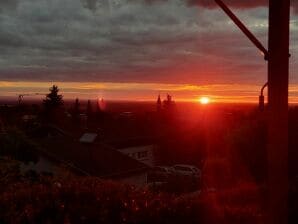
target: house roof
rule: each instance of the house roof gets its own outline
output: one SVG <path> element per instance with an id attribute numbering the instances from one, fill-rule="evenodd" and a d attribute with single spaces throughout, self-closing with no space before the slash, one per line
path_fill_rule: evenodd
<path id="1" fill-rule="evenodd" d="M 99 134 L 93 133 L 85 133 L 80 137 L 79 141 L 82 143 L 93 143 L 96 139 L 98 135 Z"/>
<path id="2" fill-rule="evenodd" d="M 72 164 L 72 166 L 77 168 L 85 173 L 93 176 L 104 177 L 114 177 L 129 176 L 129 174 L 143 172 L 148 169 L 148 166 L 123 154 L 119 152 L 113 148 L 102 144 L 83 144 L 79 142 L 79 140 L 74 139 L 69 136 L 53 135 L 50 137 L 44 137 L 32 138 L 32 140 L 38 144 L 41 151 L 48 156 L 56 160 L 66 163 Z"/>

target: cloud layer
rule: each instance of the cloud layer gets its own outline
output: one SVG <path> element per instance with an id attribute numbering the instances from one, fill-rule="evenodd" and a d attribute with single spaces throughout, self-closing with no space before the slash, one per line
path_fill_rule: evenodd
<path id="1" fill-rule="evenodd" d="M 180 0 L 156 1 L 112 0 L 29 0 L 20 1 L 14 0 L 0 1 L 0 80 L 51 81 L 132 82 L 188 83 L 202 84 L 215 83 L 263 83 L 266 78 L 266 65 L 258 51 L 252 45 L 218 8 L 213 8 L 212 1 L 202 0 L 199 7 L 192 6 L 195 2 Z M 263 6 L 267 1 L 246 1 L 226 0 L 227 4 L 238 8 L 251 7 L 247 11 L 235 11 L 247 25 L 260 39 L 266 46 L 267 24 L 267 9 L 263 7 L 251 8 L 257 6 Z M 292 54 L 294 59 L 297 51 L 297 37 L 293 35 Z M 291 23 L 293 31 L 297 31 L 298 24 L 295 15 Z M 298 66 L 292 63 L 292 71 Z"/>
<path id="2" fill-rule="evenodd" d="M 260 7 L 268 7 L 269 3 L 269 0 L 223 0 L 224 3 L 230 7 L 241 9 L 253 8 Z M 176 2 L 182 1 L 187 3 L 188 5 L 193 6 L 195 5 L 210 8 L 218 7 L 215 1 L 213 0 L 176 0 Z M 151 4 L 160 2 L 171 1 L 169 0 L 145 0 L 143 1 L 149 4 Z M 298 5 L 298 0 L 291 0 L 291 5 L 295 10 L 296 12 Z M 91 1 L 94 3 L 100 0 L 84 0 L 87 1 Z"/>

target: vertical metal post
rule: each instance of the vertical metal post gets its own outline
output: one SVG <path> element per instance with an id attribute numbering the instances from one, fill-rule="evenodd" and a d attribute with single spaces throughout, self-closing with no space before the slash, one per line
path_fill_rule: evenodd
<path id="1" fill-rule="evenodd" d="M 289 69 L 289 31 L 290 9 L 290 0 L 269 0 L 269 39 L 268 78 L 268 106 L 269 110 L 268 137 L 268 185 L 269 189 L 268 212 L 268 224 L 283 224 L 288 223 L 288 91 Z"/>

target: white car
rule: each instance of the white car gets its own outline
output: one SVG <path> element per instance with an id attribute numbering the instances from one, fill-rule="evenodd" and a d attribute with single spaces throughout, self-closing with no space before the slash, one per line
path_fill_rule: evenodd
<path id="1" fill-rule="evenodd" d="M 171 167 L 167 166 L 157 166 L 155 167 L 157 171 L 163 172 L 169 175 L 173 173 L 174 171 L 175 170 Z"/>
<path id="2" fill-rule="evenodd" d="M 179 175 L 184 176 L 188 176 L 201 177 L 201 170 L 196 167 L 191 165 L 178 164 L 173 166 L 174 169 L 176 174 Z"/>
<path id="3" fill-rule="evenodd" d="M 175 172 L 173 168 L 172 167 L 162 166 L 157 166 L 153 168 L 152 169 L 149 173 L 148 176 L 150 177 L 149 179 L 161 180 L 165 181 L 172 176 L 174 172 Z"/>

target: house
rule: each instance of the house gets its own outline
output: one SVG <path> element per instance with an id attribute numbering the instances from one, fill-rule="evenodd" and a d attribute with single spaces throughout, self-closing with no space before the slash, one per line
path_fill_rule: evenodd
<path id="1" fill-rule="evenodd" d="M 112 142 L 108 143 L 113 147 L 117 150 L 117 151 L 134 159 L 152 168 L 155 164 L 154 155 L 154 153 L 156 146 L 154 143 L 154 139 L 147 137 L 138 137 L 136 138 L 132 138 L 119 140 Z"/>
<path id="2" fill-rule="evenodd" d="M 87 144 L 83 142 L 79 139 L 75 139 L 66 135 L 61 136 L 61 132 L 57 129 L 58 135 L 53 134 L 53 127 L 50 127 L 51 134 L 45 134 L 44 137 L 39 136 L 31 139 L 38 144 L 41 152 L 48 157 L 50 157 L 58 163 L 66 165 L 74 172 L 81 175 L 86 175 L 95 176 L 100 178 L 118 180 L 127 183 L 137 185 L 143 185 L 147 184 L 147 175 L 149 168 L 147 165 L 127 156 L 111 147 L 99 143 Z M 83 139 L 88 141 L 95 136 L 87 134 Z"/>
<path id="3" fill-rule="evenodd" d="M 80 143 L 93 144 L 97 138 L 98 136 L 98 134 L 96 133 L 85 133 L 80 137 L 79 141 Z"/>
<path id="4" fill-rule="evenodd" d="M 37 119 L 37 115 L 26 114 L 22 116 L 22 121 L 25 122 L 31 122 L 36 120 Z"/>
<path id="5" fill-rule="evenodd" d="M 154 166 L 154 158 L 153 154 L 155 146 L 156 145 L 139 145 L 141 146 L 137 146 L 122 148 L 118 149 L 118 151 L 128 156 L 145 164 L 152 167 Z"/>

